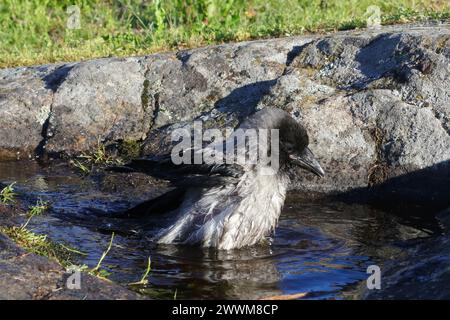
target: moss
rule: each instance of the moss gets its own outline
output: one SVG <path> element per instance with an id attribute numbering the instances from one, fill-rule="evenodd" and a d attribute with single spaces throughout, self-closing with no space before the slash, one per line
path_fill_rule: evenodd
<path id="1" fill-rule="evenodd" d="M 375 163 L 369 168 L 368 179 L 368 187 L 372 187 L 379 184 L 383 182 L 387 179 L 387 171 L 386 167 L 383 162 L 382 146 L 384 138 L 384 133 L 377 127 L 373 128 L 372 135 L 375 142 L 376 154 L 377 157 Z"/>
<path id="2" fill-rule="evenodd" d="M 0 203 L 7 204 L 11 204 L 15 202 L 15 198 L 16 194 L 14 192 L 14 186 L 15 182 L 12 183 L 0 190 Z"/>
<path id="3" fill-rule="evenodd" d="M 131 159 L 139 157 L 141 153 L 141 142 L 136 140 L 124 140 L 120 142 L 118 147 L 119 155 L 123 160 L 131 160 Z"/>
<path id="4" fill-rule="evenodd" d="M 147 111 L 149 103 L 148 93 L 149 91 L 150 81 L 147 79 L 145 79 L 143 84 L 143 88 L 141 96 L 141 104 L 144 111 Z"/>
<path id="5" fill-rule="evenodd" d="M 440 54 L 447 48 L 448 48 L 450 41 L 450 36 L 441 36 L 443 37 L 439 37 L 437 41 L 434 49 L 436 53 Z"/>
<path id="6" fill-rule="evenodd" d="M 347 21 L 340 24 L 337 28 L 339 30 L 349 30 L 358 28 L 362 28 L 366 27 L 366 21 L 361 19 L 354 19 L 356 20 Z"/>

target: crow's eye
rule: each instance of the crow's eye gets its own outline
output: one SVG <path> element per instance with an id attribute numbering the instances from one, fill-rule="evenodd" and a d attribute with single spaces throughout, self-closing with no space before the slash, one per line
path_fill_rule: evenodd
<path id="1" fill-rule="evenodd" d="M 294 145 L 291 143 L 287 142 L 286 144 L 285 142 L 285 147 L 287 152 L 292 153 L 294 150 Z"/>

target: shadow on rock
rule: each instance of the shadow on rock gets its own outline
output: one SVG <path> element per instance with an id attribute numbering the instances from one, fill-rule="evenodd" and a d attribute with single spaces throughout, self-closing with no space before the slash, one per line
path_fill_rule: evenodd
<path id="1" fill-rule="evenodd" d="M 388 179 L 381 183 L 369 187 L 359 188 L 338 194 L 334 197 L 345 202 L 368 203 L 378 208 L 392 213 L 414 222 L 414 220 L 422 220 L 430 229 L 435 231 L 439 229 L 438 223 L 435 218 L 436 214 L 450 207 L 450 160 L 448 160 L 423 169 L 402 174 Z"/>

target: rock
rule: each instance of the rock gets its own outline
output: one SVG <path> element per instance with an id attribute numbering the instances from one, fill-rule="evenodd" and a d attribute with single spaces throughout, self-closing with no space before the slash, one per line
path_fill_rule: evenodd
<path id="1" fill-rule="evenodd" d="M 450 91 L 447 86 L 450 75 L 450 26 L 449 22 L 440 24 L 391 26 L 376 30 L 359 30 L 323 35 L 294 37 L 220 45 L 179 52 L 127 58 L 109 58 L 86 61 L 0 70 L 0 160 L 49 156 L 73 156 L 96 149 L 99 141 L 112 147 L 127 142 L 141 146 L 141 156 L 169 153 L 171 147 L 170 134 L 173 130 L 199 119 L 204 121 L 204 128 L 223 128 L 236 125 L 251 112 L 266 107 L 282 108 L 307 127 L 310 137 L 310 146 L 326 171 L 326 177 L 320 180 L 304 171 L 293 177 L 293 188 L 301 189 L 305 198 L 325 193 L 332 196 L 370 198 L 380 205 L 407 204 L 408 210 L 418 204 L 426 205 L 427 215 L 450 207 Z M 137 299 L 138 295 L 119 286 L 82 273 L 82 290 L 70 290 L 64 285 L 68 275 L 62 267 L 46 258 L 26 252 L 0 233 L 0 299 Z M 431 297 L 449 298 L 442 286 L 449 280 L 447 255 L 450 241 L 446 234 L 417 244 L 405 243 L 404 256 L 383 266 L 383 291 L 366 293 L 365 298 L 409 298 Z M 149 183 L 163 193 L 168 185 L 138 174 L 116 175 L 98 173 L 99 187 L 112 192 L 121 191 L 130 187 L 144 198 Z M 2 226 L 17 225 L 16 214 L 6 206 L 0 206 Z M 440 223 L 449 229 L 448 209 L 440 217 Z M 412 212 L 401 207 L 406 215 Z"/>
<path id="2" fill-rule="evenodd" d="M 71 154 L 84 150 L 94 149 L 99 140 L 115 141 L 124 139 L 137 140 L 144 138 L 150 126 L 150 119 L 152 112 L 143 104 L 141 96 L 144 86 L 144 66 L 140 58 L 129 58 L 127 59 L 107 59 L 90 61 L 71 65 L 69 71 L 61 83 L 53 88 L 54 94 L 49 124 L 46 134 L 48 140 L 45 146 L 46 150 L 51 153 L 65 152 Z"/>
<path id="3" fill-rule="evenodd" d="M 14 159 L 34 155 L 42 145 L 45 132 L 44 128 L 47 124 L 52 104 L 53 95 L 45 80 L 48 74 L 55 71 L 59 67 L 55 66 L 42 66 L 38 67 L 30 67 L 0 70 L 0 135 L 1 139 L 0 146 L 0 159 Z"/>
<path id="4" fill-rule="evenodd" d="M 384 27 L 379 30 L 357 30 L 326 35 L 295 37 L 228 44 L 172 53 L 120 59 L 110 58 L 75 63 L 0 70 L 0 154 L 1 158 L 47 154 L 62 154 L 75 155 L 87 150 L 95 149 L 99 140 L 108 144 L 128 140 L 142 142 L 142 155 L 165 153 L 171 146 L 170 131 L 198 119 L 204 120 L 206 127 L 234 126 L 251 112 L 264 107 L 275 107 L 285 109 L 306 126 L 310 134 L 311 148 L 322 164 L 327 174 L 321 181 L 309 174 L 299 174 L 295 179 L 294 188 L 317 192 L 336 193 L 371 190 L 397 195 L 407 186 L 410 197 L 422 196 L 423 191 L 436 191 L 440 197 L 448 191 L 450 148 L 450 92 L 447 84 L 450 73 L 450 23 L 436 23 L 425 25 L 407 25 Z M 428 201 L 437 195 L 428 195 Z"/>
<path id="5" fill-rule="evenodd" d="M 450 280 L 450 270 L 449 266 L 450 260 L 450 239 L 448 235 L 428 239 L 420 243 L 407 246 L 401 249 L 404 253 L 403 257 L 397 257 L 392 261 L 388 261 L 385 265 L 381 267 L 381 290 L 365 290 L 361 296 L 364 299 L 412 299 L 414 300 L 427 299 L 445 300 L 450 298 L 450 294 L 448 290 L 448 284 Z"/>
<path id="6" fill-rule="evenodd" d="M 25 252 L 8 238 L 0 233 L 0 299 L 15 300 L 42 299 L 58 300 L 79 299 L 143 299 L 139 295 L 116 284 L 105 281 L 85 273 L 81 273 L 80 278 L 80 289 L 68 289 L 66 285 L 66 281 L 71 274 L 66 272 L 60 265 L 44 257 Z"/>
<path id="7" fill-rule="evenodd" d="M 439 172 L 449 169 L 447 161 L 450 157 L 450 137 L 448 113 L 450 109 L 450 93 L 444 80 L 450 74 L 448 49 L 450 38 L 449 29 L 447 25 L 428 33 L 423 33 L 427 28 L 408 28 L 400 32 L 382 32 L 378 34 L 359 32 L 334 35 L 313 41 L 301 48 L 269 94 L 263 98 L 258 108 L 274 105 L 288 110 L 306 125 L 312 139 L 311 147 L 323 164 L 328 176 L 319 183 L 306 176 L 300 177 L 297 187 L 322 191 L 350 190 L 356 187 L 372 186 L 385 182 L 391 178 L 415 171 L 440 165 Z"/>

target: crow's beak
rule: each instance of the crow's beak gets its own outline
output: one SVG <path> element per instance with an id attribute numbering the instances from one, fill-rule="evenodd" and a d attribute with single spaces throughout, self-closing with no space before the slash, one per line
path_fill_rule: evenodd
<path id="1" fill-rule="evenodd" d="M 290 158 L 293 163 L 311 172 L 320 177 L 322 177 L 326 174 L 322 168 L 319 163 L 315 158 L 312 152 L 306 147 L 303 151 L 302 153 L 294 155 L 289 155 Z"/>

